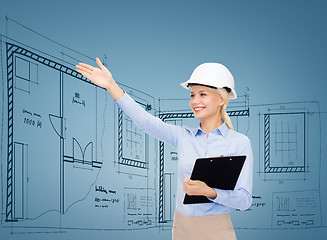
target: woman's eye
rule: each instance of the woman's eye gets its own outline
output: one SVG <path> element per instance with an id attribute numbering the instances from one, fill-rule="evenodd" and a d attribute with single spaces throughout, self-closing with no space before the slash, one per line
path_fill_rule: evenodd
<path id="1" fill-rule="evenodd" d="M 201 93 L 201 96 L 205 96 L 206 94 L 205 93 Z"/>
<path id="2" fill-rule="evenodd" d="M 191 98 L 195 96 L 194 95 L 190 95 Z"/>

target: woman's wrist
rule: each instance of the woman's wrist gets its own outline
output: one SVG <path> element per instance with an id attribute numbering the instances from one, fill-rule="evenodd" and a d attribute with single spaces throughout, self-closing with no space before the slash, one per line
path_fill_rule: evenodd
<path id="1" fill-rule="evenodd" d="M 212 198 L 210 199 L 215 199 L 217 197 L 217 193 L 215 189 L 211 188 L 208 188 L 208 190 L 206 196 L 207 197 Z"/>
<path id="2" fill-rule="evenodd" d="M 121 98 L 124 94 L 125 92 L 118 86 L 116 82 L 112 79 L 112 81 L 106 89 L 107 89 L 110 94 L 111 94 L 115 101 L 116 101 Z"/>
<path id="3" fill-rule="evenodd" d="M 113 78 L 112 78 L 108 80 L 108 85 L 107 83 L 106 89 L 110 92 L 111 92 L 114 85 L 116 83 Z"/>

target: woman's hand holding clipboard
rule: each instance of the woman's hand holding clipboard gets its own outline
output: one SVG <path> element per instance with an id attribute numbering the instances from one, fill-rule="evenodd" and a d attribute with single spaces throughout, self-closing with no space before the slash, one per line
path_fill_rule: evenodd
<path id="1" fill-rule="evenodd" d="M 183 190 L 187 195 L 192 196 L 204 196 L 208 197 L 212 199 L 216 198 L 217 194 L 215 190 L 207 185 L 205 182 L 198 180 L 192 180 L 189 178 L 185 178 L 184 181 L 183 186 Z"/>
<path id="2" fill-rule="evenodd" d="M 221 189 L 226 190 L 234 190 L 237 181 L 240 174 L 246 158 L 246 155 L 241 156 L 228 156 L 205 158 L 198 158 L 195 163 L 190 180 L 185 178 L 184 182 L 183 189 L 186 193 L 183 204 L 187 204 L 206 203 L 212 202 L 207 197 L 214 199 L 217 194 L 212 192 L 213 188 Z"/>

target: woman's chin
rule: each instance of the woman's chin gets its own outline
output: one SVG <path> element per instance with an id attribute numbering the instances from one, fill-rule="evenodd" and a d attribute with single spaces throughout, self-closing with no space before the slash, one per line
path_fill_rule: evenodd
<path id="1" fill-rule="evenodd" d="M 194 118 L 195 118 L 200 120 L 204 117 L 200 115 L 202 114 L 197 113 L 194 113 Z"/>

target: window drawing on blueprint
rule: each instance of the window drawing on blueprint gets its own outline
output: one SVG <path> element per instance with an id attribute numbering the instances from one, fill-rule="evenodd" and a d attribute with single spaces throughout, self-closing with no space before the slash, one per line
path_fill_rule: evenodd
<path id="1" fill-rule="evenodd" d="M 321 226 L 321 210 L 320 174 L 314 173 L 320 173 L 321 151 L 321 125 L 318 102 L 300 102 L 298 103 L 288 103 L 271 105 L 258 115 L 260 119 L 260 156 L 262 160 L 260 162 L 260 175 L 265 184 L 274 189 L 271 202 L 272 207 L 271 228 L 297 228 L 316 227 Z"/>
<path id="2" fill-rule="evenodd" d="M 124 207 L 119 211 L 123 211 L 123 226 L 129 229 L 146 228 L 157 226 L 156 201 L 156 174 L 155 139 L 151 138 L 141 130 L 117 107 L 115 111 L 115 141 L 116 145 L 115 150 L 115 172 L 124 179 L 122 187 L 124 194 Z M 154 99 L 152 96 L 124 86 L 124 90 L 140 105 L 147 111 L 154 114 Z"/>

